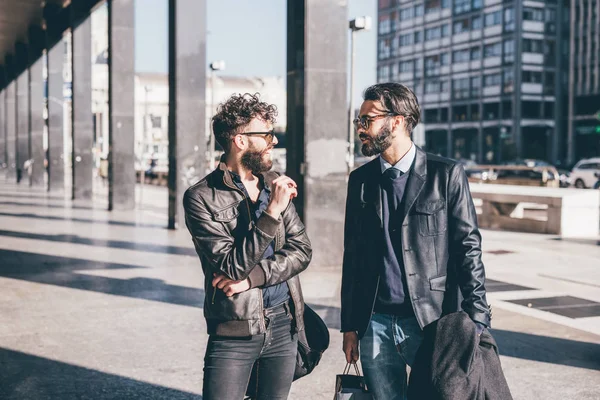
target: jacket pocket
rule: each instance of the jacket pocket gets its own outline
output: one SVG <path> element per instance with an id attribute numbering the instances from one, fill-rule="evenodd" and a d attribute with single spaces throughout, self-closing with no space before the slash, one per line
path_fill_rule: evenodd
<path id="1" fill-rule="evenodd" d="M 421 235 L 426 236 L 432 236 L 439 235 L 445 232 L 447 228 L 445 208 L 445 200 L 441 199 L 439 200 L 422 202 L 415 205 L 415 210 L 419 220 L 419 230 Z"/>
<path id="2" fill-rule="evenodd" d="M 429 279 L 430 285 L 430 289 L 433 291 L 442 291 L 442 292 L 446 291 L 446 283 L 447 277 L 445 274 L 444 276 L 434 277 Z"/>
<path id="3" fill-rule="evenodd" d="M 239 216 L 238 203 L 220 210 L 216 211 L 212 213 L 214 220 L 218 222 L 229 222 L 235 219 Z"/>

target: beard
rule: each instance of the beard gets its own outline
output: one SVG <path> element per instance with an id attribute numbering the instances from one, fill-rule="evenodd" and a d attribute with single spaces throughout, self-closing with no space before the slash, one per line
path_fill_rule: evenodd
<path id="1" fill-rule="evenodd" d="M 363 155 L 368 157 L 377 155 L 388 149 L 391 146 L 393 138 L 391 128 L 387 126 L 383 126 L 375 137 L 376 138 L 371 138 L 364 134 L 362 134 L 358 137 L 363 138 L 367 138 L 366 142 L 362 144 L 361 151 Z"/>
<path id="2" fill-rule="evenodd" d="M 265 155 L 266 151 L 272 149 L 269 147 L 261 151 L 253 149 L 249 149 L 242 155 L 241 160 L 241 164 L 247 169 L 251 171 L 255 175 L 261 174 L 268 171 L 272 168 L 273 164 L 272 159 L 268 158 L 265 159 Z"/>

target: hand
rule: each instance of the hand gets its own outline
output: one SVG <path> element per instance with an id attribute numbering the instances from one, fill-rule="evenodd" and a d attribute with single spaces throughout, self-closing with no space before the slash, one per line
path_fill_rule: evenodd
<path id="1" fill-rule="evenodd" d="M 223 275 L 217 274 L 215 272 L 212 284 L 212 286 L 222 290 L 228 298 L 236 294 L 241 293 L 249 289 L 250 289 L 250 283 L 248 278 L 242 281 L 234 281 L 229 279 Z"/>
<path id="2" fill-rule="evenodd" d="M 280 215 L 286 209 L 292 199 L 298 195 L 297 190 L 297 184 L 290 178 L 284 175 L 282 175 L 274 180 L 271 190 L 271 196 L 269 204 L 267 207 L 266 212 L 270 215 L 278 219 Z"/>
<path id="3" fill-rule="evenodd" d="M 344 332 L 343 341 L 343 350 L 345 354 L 347 363 L 355 363 L 358 361 L 359 357 L 358 340 L 358 336 L 356 332 Z"/>

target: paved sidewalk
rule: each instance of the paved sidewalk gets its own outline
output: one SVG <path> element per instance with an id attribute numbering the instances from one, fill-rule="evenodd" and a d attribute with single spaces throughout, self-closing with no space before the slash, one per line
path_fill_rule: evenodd
<path id="1" fill-rule="evenodd" d="M 105 202 L 100 191 L 94 203 L 70 202 L 59 196 L 0 181 L 0 399 L 201 399 L 203 356 L 207 339 L 202 315 L 203 275 L 186 230 L 167 231 L 166 223 L 164 188 L 144 187 L 143 211 L 109 213 L 103 210 Z M 600 385 L 600 248 L 598 243 L 564 242 L 550 236 L 484 231 L 484 258 L 488 279 L 488 297 L 494 308 L 493 334 L 499 344 L 504 370 L 515 399 L 597 399 Z M 332 344 L 315 373 L 295 383 L 290 399 L 332 399 L 335 376 L 344 366 L 339 329 L 339 265 L 328 268 L 309 268 L 302 276 L 306 300 L 324 317 L 331 329 Z"/>

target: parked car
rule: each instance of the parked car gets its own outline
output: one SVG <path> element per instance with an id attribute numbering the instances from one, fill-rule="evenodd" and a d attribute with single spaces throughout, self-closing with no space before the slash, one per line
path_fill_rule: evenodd
<path id="1" fill-rule="evenodd" d="M 574 167 L 571 173 L 570 179 L 576 188 L 593 188 L 597 180 L 595 174 L 600 172 L 600 156 L 595 158 L 585 159 L 579 161 Z"/>
<path id="2" fill-rule="evenodd" d="M 500 164 L 505 165 L 512 165 L 534 167 L 551 167 L 555 166 L 546 161 L 537 159 L 514 159 L 516 160 L 505 161 Z M 566 169 L 557 165 L 556 168 L 558 172 L 559 183 L 559 187 L 564 188 L 569 187 L 572 183 L 570 176 L 570 169 Z M 548 172 L 552 175 L 551 171 Z M 551 179 L 555 179 L 552 176 Z"/>

